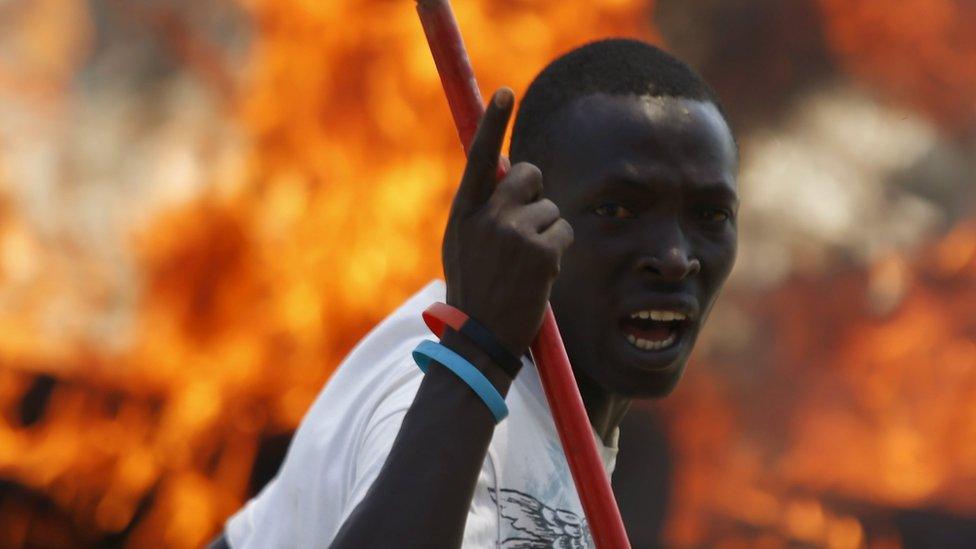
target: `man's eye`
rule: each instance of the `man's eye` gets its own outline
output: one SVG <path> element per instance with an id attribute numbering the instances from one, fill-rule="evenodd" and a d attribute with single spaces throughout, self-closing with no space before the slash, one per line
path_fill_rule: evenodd
<path id="1" fill-rule="evenodd" d="M 631 218 L 635 216 L 630 210 L 618 204 L 608 203 L 595 207 L 593 211 L 598 215 L 603 217 L 620 218 Z"/>
<path id="2" fill-rule="evenodd" d="M 716 208 L 706 208 L 699 210 L 698 218 L 704 221 L 714 223 L 721 223 L 731 219 L 731 215 L 727 210 Z"/>

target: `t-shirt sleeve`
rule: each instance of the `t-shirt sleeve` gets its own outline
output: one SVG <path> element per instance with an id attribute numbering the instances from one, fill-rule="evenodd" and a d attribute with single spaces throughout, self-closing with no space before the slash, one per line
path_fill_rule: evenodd
<path id="1" fill-rule="evenodd" d="M 330 394 L 320 396 L 298 429 L 279 473 L 258 496 L 227 523 L 228 540 L 234 549 L 269 548 L 307 548 L 328 546 L 342 523 L 363 497 L 382 466 L 422 379 L 419 369 L 400 359 L 377 366 L 374 379 L 329 386 Z"/>
<path id="2" fill-rule="evenodd" d="M 363 499 L 380 472 L 392 448 L 393 443 L 397 435 L 410 403 L 404 405 L 392 404 L 384 410 L 380 411 L 366 429 L 361 446 L 357 452 L 355 472 L 351 487 L 348 493 L 348 497 L 344 505 L 340 525 L 345 522 L 349 515 Z"/>
<path id="3" fill-rule="evenodd" d="M 314 427 L 327 420 L 328 414 L 323 414 L 297 433 L 288 459 L 277 477 L 266 486 L 260 495 L 252 500 L 226 524 L 227 539 L 232 549 L 271 548 L 306 548 L 327 546 L 344 522 L 365 496 L 385 463 L 407 412 L 423 378 L 411 362 L 411 370 L 405 371 L 394 367 L 387 378 L 389 388 L 373 409 L 352 429 L 359 433 L 342 446 L 343 451 L 331 440 L 318 440 Z M 486 458 L 479 475 L 465 525 L 463 548 L 494 547 L 498 538 L 498 510 L 491 496 L 495 489 L 495 470 L 491 458 Z M 331 453 L 331 459 L 322 459 Z"/>

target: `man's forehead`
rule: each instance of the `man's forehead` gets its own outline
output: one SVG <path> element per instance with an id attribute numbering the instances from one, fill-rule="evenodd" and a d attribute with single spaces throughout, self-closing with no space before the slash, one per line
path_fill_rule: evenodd
<path id="1" fill-rule="evenodd" d="M 711 102 L 673 96 L 639 95 L 628 94 L 620 95 L 601 93 L 596 93 L 579 97 L 568 105 L 573 114 L 600 118 L 598 117 L 622 113 L 626 111 L 639 112 L 649 120 L 653 122 L 662 123 L 672 120 L 690 120 L 693 110 L 699 110 L 708 106 Z"/>
<path id="2" fill-rule="evenodd" d="M 715 104 L 709 101 L 669 96 L 637 95 L 615 95 L 596 93 L 578 98 L 567 105 L 556 125 L 556 131 L 565 134 L 567 129 L 587 130 L 595 134 L 605 133 L 612 136 L 618 134 L 621 122 L 627 122 L 636 130 L 642 129 L 651 134 L 666 134 L 692 131 L 697 138 L 707 137 L 720 141 L 725 138 L 732 143 L 731 130 Z"/>
<path id="3" fill-rule="evenodd" d="M 732 135 L 721 113 L 712 102 L 666 96 L 593 94 L 578 99 L 569 105 L 554 129 L 554 147 L 561 164 L 572 164 L 574 170 L 595 174 L 625 164 L 647 169 L 678 172 L 683 177 L 728 180 L 733 187 L 737 163 L 737 153 Z"/>

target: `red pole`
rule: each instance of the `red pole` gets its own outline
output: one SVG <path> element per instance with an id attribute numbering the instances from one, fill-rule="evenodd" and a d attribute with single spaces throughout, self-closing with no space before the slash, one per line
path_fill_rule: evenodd
<path id="1" fill-rule="evenodd" d="M 592 429 L 551 309 L 547 307 L 542 327 L 531 347 L 569 466 L 596 546 L 600 549 L 626 549 L 630 546 L 610 484 L 597 450 Z M 455 19 L 448 0 L 418 0 L 417 9 L 463 146 L 466 154 L 484 110 L 483 102 Z M 499 164 L 499 177 L 505 176 L 507 161 Z"/>

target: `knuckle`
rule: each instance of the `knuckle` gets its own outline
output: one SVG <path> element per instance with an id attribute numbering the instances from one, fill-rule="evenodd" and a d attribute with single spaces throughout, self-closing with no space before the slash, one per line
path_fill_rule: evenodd
<path id="1" fill-rule="evenodd" d="M 507 195 L 511 194 L 515 190 L 519 188 L 522 184 L 521 178 L 517 172 L 511 172 L 499 182 L 497 187 L 499 190 L 500 194 Z"/>
<path id="2" fill-rule="evenodd" d="M 513 242 L 517 242 L 523 240 L 523 233 L 520 225 L 517 219 L 513 216 L 503 216 L 496 220 L 496 230 L 504 241 Z"/>
<path id="3" fill-rule="evenodd" d="M 537 172 L 536 171 L 537 175 L 533 174 L 529 179 L 531 187 L 538 193 L 542 192 L 543 186 L 543 178 L 541 172 Z"/>
<path id="4" fill-rule="evenodd" d="M 517 173 L 511 170 L 507 175 L 498 182 L 496 186 L 496 194 L 500 197 L 505 197 L 511 194 L 520 184 L 520 179 Z"/>
<path id="5" fill-rule="evenodd" d="M 505 229 L 511 237 L 521 239 L 523 235 L 522 227 L 520 222 L 518 218 L 514 216 L 508 217 L 505 222 Z"/>
<path id="6" fill-rule="evenodd" d="M 519 188 L 531 188 L 535 186 L 535 183 L 532 177 L 529 176 L 523 172 L 519 172 L 515 178 L 515 182 Z"/>
<path id="7" fill-rule="evenodd" d="M 515 173 L 522 185 L 531 188 L 541 188 L 543 177 L 541 170 L 535 165 L 528 162 L 519 162 L 512 167 L 511 173 Z"/>
<path id="8" fill-rule="evenodd" d="M 529 162 L 523 161 L 515 164 L 511 167 L 513 172 L 517 171 L 521 176 L 528 178 L 541 178 L 542 176 L 541 170 L 535 165 Z"/>
<path id="9" fill-rule="evenodd" d="M 565 235 L 565 247 L 567 247 L 573 243 L 575 239 L 575 234 L 574 230 L 572 226 L 569 222 L 562 218 L 559 219 L 560 227 Z"/>
<path id="10" fill-rule="evenodd" d="M 545 198 L 540 201 L 546 215 L 550 217 L 555 219 L 560 217 L 560 210 L 558 206 L 550 199 Z"/>
<path id="11" fill-rule="evenodd" d="M 519 164 L 524 172 L 527 179 L 537 180 L 541 183 L 543 175 L 541 169 L 537 166 L 529 162 L 520 162 Z"/>

